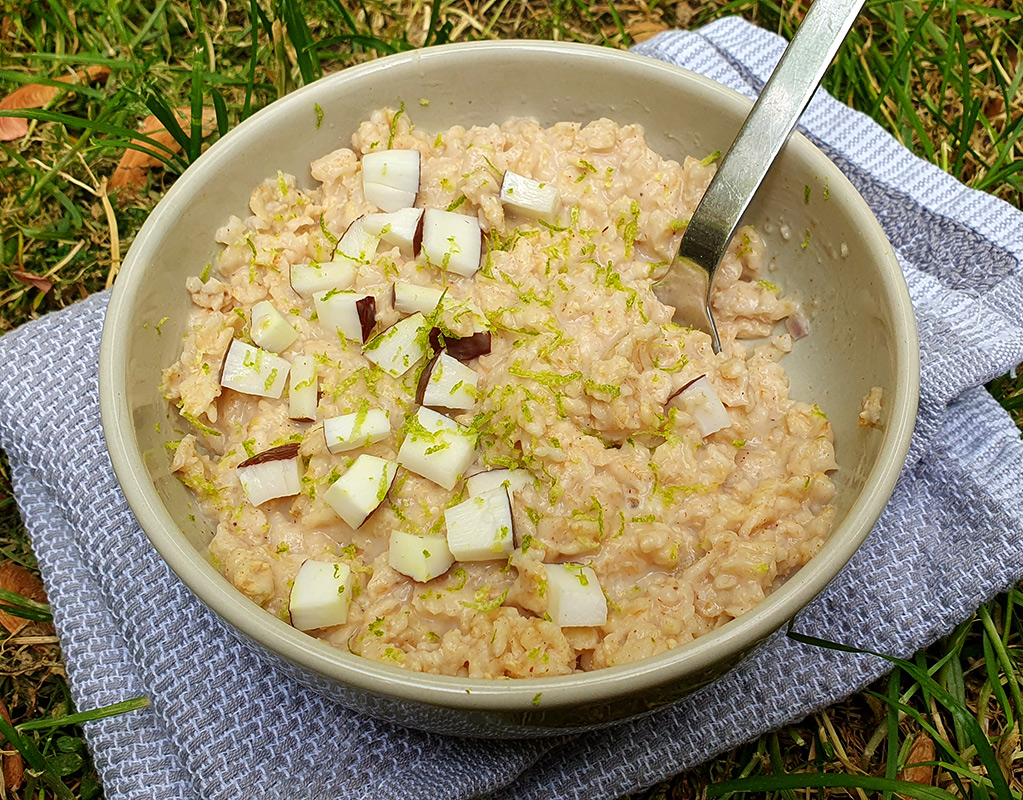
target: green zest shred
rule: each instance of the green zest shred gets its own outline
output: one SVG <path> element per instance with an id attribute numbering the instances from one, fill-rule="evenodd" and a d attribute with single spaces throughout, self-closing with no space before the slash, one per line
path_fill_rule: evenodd
<path id="1" fill-rule="evenodd" d="M 400 104 L 399 110 L 393 115 L 390 125 L 390 129 L 387 147 L 389 149 L 393 148 L 393 144 L 397 131 L 397 126 L 399 118 L 405 113 L 405 105 L 403 101 Z"/>
<path id="2" fill-rule="evenodd" d="M 468 608 L 482 612 L 486 612 L 494 610 L 501 606 L 507 597 L 510 589 L 505 589 L 503 593 L 498 597 L 494 598 L 490 598 L 490 586 L 484 586 L 477 591 L 473 602 L 461 601 L 461 605 Z"/>

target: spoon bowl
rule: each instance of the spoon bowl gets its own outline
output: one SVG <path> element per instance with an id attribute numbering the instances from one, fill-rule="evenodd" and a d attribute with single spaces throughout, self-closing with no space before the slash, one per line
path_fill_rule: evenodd
<path id="1" fill-rule="evenodd" d="M 721 352 L 721 340 L 712 314 L 711 293 L 714 274 L 742 217 L 821 81 L 862 7 L 864 0 L 815 0 L 721 162 L 720 166 L 686 228 L 677 255 L 668 271 L 653 288 L 659 300 L 675 309 L 673 321 L 677 324 L 702 330 L 710 334 L 715 354 Z"/>

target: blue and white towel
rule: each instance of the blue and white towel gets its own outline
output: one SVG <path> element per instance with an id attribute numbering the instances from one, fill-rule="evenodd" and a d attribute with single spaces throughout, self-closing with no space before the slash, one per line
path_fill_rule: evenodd
<path id="1" fill-rule="evenodd" d="M 491 743 L 432 735 L 365 718 L 282 679 L 242 647 L 166 568 L 138 527 L 114 478 L 104 446 L 97 399 L 97 354 L 107 295 L 102 293 L 0 338 L 0 444 L 10 458 L 17 499 L 43 571 L 75 701 L 82 710 L 141 695 L 152 698 L 150 708 L 85 725 L 108 800 L 194 800 L 372 798 L 612 798 L 643 787 L 847 696 L 884 672 L 884 661 L 804 646 L 777 634 L 726 677 L 668 710 L 600 732 L 541 741 Z M 967 189 L 935 167 L 916 158 L 868 119 L 819 91 L 803 120 L 803 130 L 843 169 L 879 217 L 902 264 L 917 314 L 923 367 L 919 422 L 906 468 L 880 522 L 845 570 L 796 620 L 797 631 L 903 657 L 943 635 L 989 597 L 1023 577 L 1023 448 L 1018 430 L 981 385 L 1023 361 L 1023 214 L 987 195 Z M 662 33 L 636 50 L 699 72 L 753 97 L 783 51 L 782 39 L 737 19 L 725 19 L 696 32 Z"/>

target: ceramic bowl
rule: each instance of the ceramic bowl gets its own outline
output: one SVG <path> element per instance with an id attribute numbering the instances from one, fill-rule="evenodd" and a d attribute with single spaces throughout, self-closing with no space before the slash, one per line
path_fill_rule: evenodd
<path id="1" fill-rule="evenodd" d="M 688 645 L 633 664 L 556 678 L 490 681 L 416 674 L 339 651 L 271 616 L 243 596 L 212 567 L 206 551 L 213 525 L 196 512 L 186 488 L 171 474 L 165 441 L 174 438 L 175 419 L 159 388 L 161 368 L 175 361 L 190 303 L 183 284 L 216 256 L 215 231 L 232 214 L 245 216 L 251 189 L 281 170 L 310 187 L 309 162 L 349 142 L 355 124 L 375 109 L 405 102 L 418 126 L 430 131 L 531 115 L 547 125 L 562 120 L 589 121 L 606 115 L 621 124 L 642 123 L 654 150 L 675 159 L 726 149 L 751 105 L 745 98 L 695 74 L 634 54 L 587 46 L 538 42 L 502 42 L 445 46 L 388 57 L 329 76 L 270 105 L 216 143 L 179 178 L 137 235 L 117 279 L 104 326 L 100 365 L 101 403 L 105 433 L 116 474 L 141 527 L 173 571 L 242 641 L 285 674 L 354 709 L 424 730 L 483 736 L 540 736 L 601 726 L 663 706 L 719 676 L 817 595 L 844 565 L 873 526 L 890 495 L 906 455 L 916 412 L 919 370 L 915 325 L 908 294 L 891 246 L 862 198 L 832 162 L 800 134 L 791 139 L 745 218 L 763 232 L 778 263 L 777 281 L 803 298 L 813 330 L 785 360 L 795 398 L 812 398 L 830 412 L 838 455 L 836 524 L 829 540 L 815 558 L 753 610 Z M 874 385 L 884 390 L 883 430 L 859 427 L 860 401 Z M 814 202 L 803 202 L 807 186 Z"/>

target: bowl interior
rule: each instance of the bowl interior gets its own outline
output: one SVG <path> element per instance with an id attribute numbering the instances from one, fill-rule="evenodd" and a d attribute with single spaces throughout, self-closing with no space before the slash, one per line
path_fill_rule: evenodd
<path id="1" fill-rule="evenodd" d="M 905 454 L 915 413 L 918 370 L 912 312 L 899 268 L 875 219 L 838 169 L 800 135 L 792 139 L 745 218 L 766 235 L 774 258 L 769 279 L 802 298 L 813 330 L 785 361 L 794 397 L 816 401 L 834 424 L 839 464 L 836 530 L 822 553 L 756 610 L 692 644 L 640 664 L 515 686 L 413 675 L 337 652 L 269 617 L 234 590 L 205 560 L 211 528 L 179 481 L 171 475 L 165 442 L 180 437 L 184 427 L 160 395 L 160 371 L 175 360 L 190 308 L 184 277 L 199 274 L 216 258 L 215 231 L 232 214 L 245 217 L 249 192 L 280 169 L 310 187 L 309 161 L 348 143 L 355 125 L 379 107 L 404 105 L 416 125 L 432 132 L 454 125 L 485 125 L 514 116 L 530 116 L 548 124 L 563 120 L 586 122 L 603 116 L 644 126 L 652 148 L 675 160 L 726 149 L 750 106 L 742 97 L 682 70 L 630 54 L 582 46 L 511 42 L 444 47 L 405 54 L 338 73 L 277 102 L 222 139 L 179 179 L 136 238 L 118 280 L 106 322 L 101 360 L 101 388 L 105 430 L 117 474 L 136 516 L 165 559 L 200 598 L 238 629 L 278 654 L 314 672 L 373 691 L 442 705 L 527 711 L 539 690 L 554 708 L 585 702 L 606 704 L 627 685 L 632 692 L 690 679 L 737 657 L 811 599 L 849 557 L 871 527 L 889 495 Z M 862 428 L 857 423 L 862 398 L 873 385 L 884 389 L 884 431 Z"/>

